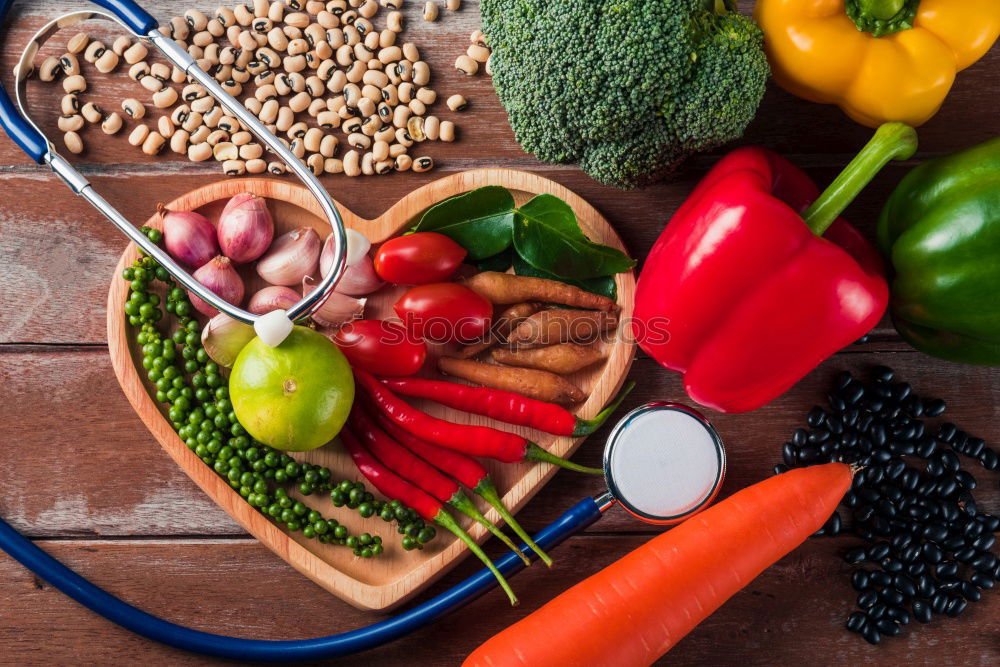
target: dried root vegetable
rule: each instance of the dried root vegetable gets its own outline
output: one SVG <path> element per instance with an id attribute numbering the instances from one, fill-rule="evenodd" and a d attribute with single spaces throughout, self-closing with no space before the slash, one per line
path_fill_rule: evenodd
<path id="1" fill-rule="evenodd" d="M 541 309 L 541 305 L 534 303 L 519 303 L 505 310 L 496 317 L 491 331 L 486 340 L 463 346 L 454 356 L 461 359 L 469 359 L 486 350 L 498 343 L 505 343 L 512 330 L 525 319 Z"/>
<path id="2" fill-rule="evenodd" d="M 496 348 L 490 353 L 494 361 L 506 365 L 543 370 L 558 374 L 570 374 L 606 359 L 606 354 L 596 345 L 583 346 L 573 343 L 564 343 L 544 347 L 521 349 Z"/>
<path id="3" fill-rule="evenodd" d="M 534 277 L 487 271 L 477 274 L 466 281 L 466 285 L 493 303 L 503 305 L 534 301 L 559 304 L 579 308 L 606 311 L 617 311 L 617 305 L 612 299 L 557 281 Z"/>
<path id="4" fill-rule="evenodd" d="M 535 313 L 521 322 L 510 334 L 507 342 L 513 347 L 534 347 L 571 342 L 582 344 L 591 344 L 597 342 L 604 333 L 617 327 L 618 321 L 617 313 L 597 311 L 562 309 L 551 309 Z"/>
<path id="5" fill-rule="evenodd" d="M 443 373 L 487 387 L 509 391 L 531 398 L 552 403 L 565 404 L 580 402 L 586 398 L 586 394 L 577 386 L 560 376 L 543 370 L 510 367 L 476 361 L 441 357 L 437 366 Z"/>

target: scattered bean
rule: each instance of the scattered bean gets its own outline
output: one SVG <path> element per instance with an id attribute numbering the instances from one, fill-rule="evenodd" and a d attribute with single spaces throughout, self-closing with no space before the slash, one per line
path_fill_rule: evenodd
<path id="1" fill-rule="evenodd" d="M 79 154 L 83 152 L 84 146 L 82 139 L 76 131 L 69 131 L 64 134 L 63 140 L 66 147 L 72 154 Z"/>
<path id="2" fill-rule="evenodd" d="M 439 9 L 437 4 L 432 1 L 428 1 L 425 5 L 423 13 L 423 19 L 428 22 L 436 21 L 439 15 Z"/>
<path id="3" fill-rule="evenodd" d="M 479 67 L 479 63 L 471 57 L 467 55 L 461 55 L 456 59 L 455 68 L 469 76 L 475 75 L 478 71 Z"/>
<path id="4" fill-rule="evenodd" d="M 428 156 L 414 158 L 412 166 L 413 171 L 419 173 L 428 171 L 433 168 L 433 159 Z"/>
<path id="5" fill-rule="evenodd" d="M 115 135 L 123 128 L 123 121 L 120 115 L 116 112 L 111 112 L 104 120 L 101 126 L 103 132 L 108 135 Z"/>
<path id="6" fill-rule="evenodd" d="M 452 121 L 442 121 L 440 124 L 439 137 L 441 141 L 450 143 L 454 141 L 456 136 L 455 126 Z"/>
<path id="7" fill-rule="evenodd" d="M 91 37 L 86 33 L 81 32 L 70 38 L 67 43 L 67 51 L 71 54 L 78 54 L 84 51 L 89 43 Z"/>
<path id="8" fill-rule="evenodd" d="M 68 94 L 79 94 L 85 92 L 87 89 L 87 83 L 85 78 L 78 74 L 76 75 L 68 76 L 63 81 L 63 90 Z"/>
<path id="9" fill-rule="evenodd" d="M 60 116 L 56 124 L 61 132 L 76 132 L 83 128 L 85 123 L 84 119 L 80 114 L 74 113 Z"/>
<path id="10" fill-rule="evenodd" d="M 39 79 L 44 82 L 52 82 L 59 76 L 63 74 L 63 67 L 59 59 L 55 57 L 47 57 L 38 70 Z"/>
<path id="11" fill-rule="evenodd" d="M 149 127 L 144 124 L 140 124 L 133 129 L 128 138 L 128 141 L 130 145 L 138 147 L 142 145 L 150 133 Z"/>

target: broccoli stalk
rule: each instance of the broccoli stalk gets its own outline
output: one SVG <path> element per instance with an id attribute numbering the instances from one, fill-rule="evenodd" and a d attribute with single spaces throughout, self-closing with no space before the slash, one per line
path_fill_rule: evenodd
<path id="1" fill-rule="evenodd" d="M 662 179 L 691 154 L 724 144 L 741 136 L 758 108 L 769 73 L 761 32 L 750 19 L 736 12 L 733 0 L 481 0 L 483 29 L 493 50 L 491 65 L 494 84 L 520 146 L 547 163 L 576 163 L 597 181 L 620 188 L 632 188 Z"/>

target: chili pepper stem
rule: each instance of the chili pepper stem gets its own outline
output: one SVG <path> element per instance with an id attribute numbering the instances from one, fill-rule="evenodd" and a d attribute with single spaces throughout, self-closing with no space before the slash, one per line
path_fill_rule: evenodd
<path id="1" fill-rule="evenodd" d="M 521 552 L 510 538 L 484 516 L 482 514 L 468 496 L 467 496 L 460 490 L 454 494 L 449 503 L 459 511 L 468 516 L 485 527 L 492 534 L 499 539 L 515 553 L 519 556 L 526 565 L 530 566 L 531 560 Z"/>
<path id="2" fill-rule="evenodd" d="M 611 416 L 636 385 L 636 382 L 629 380 L 622 388 L 614 399 L 601 411 L 593 418 L 586 420 L 578 418 L 573 432 L 571 437 L 583 437 L 591 434 L 602 426 L 607 419 Z"/>
<path id="3" fill-rule="evenodd" d="M 804 221 L 814 234 L 821 237 L 846 208 L 870 182 L 879 171 L 890 161 L 909 159 L 917 151 L 918 141 L 916 131 L 908 125 L 896 122 L 882 124 L 876 131 L 873 137 L 833 182 L 813 203 L 802 216 Z"/>
<path id="4" fill-rule="evenodd" d="M 514 518 L 503 503 L 494 485 L 489 477 L 483 477 L 473 490 L 488 502 L 499 514 L 506 523 L 547 566 L 551 567 L 553 563 L 552 558 L 540 548 Z"/>
<path id="5" fill-rule="evenodd" d="M 490 559 L 474 540 L 460 527 L 452 516 L 442 508 L 434 518 L 435 522 L 454 533 L 484 564 L 493 574 L 509 598 L 512 606 L 516 606 L 520 603 L 509 584 Z"/>
<path id="6" fill-rule="evenodd" d="M 603 475 L 603 470 L 579 465 L 550 453 L 535 443 L 529 441 L 526 446 L 524 460 L 550 463 L 574 471 L 588 474 Z"/>

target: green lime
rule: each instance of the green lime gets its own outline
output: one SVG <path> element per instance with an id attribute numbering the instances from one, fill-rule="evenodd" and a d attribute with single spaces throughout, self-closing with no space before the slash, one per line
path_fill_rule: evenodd
<path id="1" fill-rule="evenodd" d="M 237 418 L 253 438 L 282 451 L 308 451 L 324 445 L 337 435 L 345 422 L 354 399 L 355 388 L 351 369 L 345 357 L 329 339 L 308 328 L 297 326 L 278 347 L 271 347 L 256 337 L 240 351 L 232 370 L 229 385 L 230 399 Z"/>

